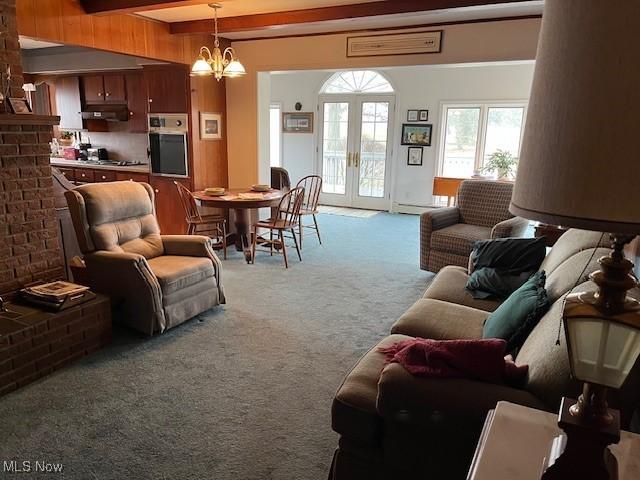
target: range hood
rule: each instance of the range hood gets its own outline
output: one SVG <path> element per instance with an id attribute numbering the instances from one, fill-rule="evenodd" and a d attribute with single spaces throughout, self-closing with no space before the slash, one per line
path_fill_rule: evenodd
<path id="1" fill-rule="evenodd" d="M 81 113 L 82 118 L 85 120 L 92 120 L 121 121 L 129 121 L 129 110 L 124 106 L 94 106 L 88 105 Z"/>

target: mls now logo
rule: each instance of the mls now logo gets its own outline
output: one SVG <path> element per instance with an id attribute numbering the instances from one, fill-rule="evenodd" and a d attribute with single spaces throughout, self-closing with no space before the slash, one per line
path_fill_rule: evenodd
<path id="1" fill-rule="evenodd" d="M 64 466 L 60 463 L 51 463 L 39 460 L 35 461 L 35 462 L 27 460 L 23 461 L 12 460 L 10 461 L 3 461 L 2 471 L 6 473 L 60 473 L 63 471 Z"/>

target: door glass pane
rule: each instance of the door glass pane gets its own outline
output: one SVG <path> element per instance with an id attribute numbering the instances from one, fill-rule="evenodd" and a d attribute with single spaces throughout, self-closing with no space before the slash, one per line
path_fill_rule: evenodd
<path id="1" fill-rule="evenodd" d="M 446 115 L 446 125 L 442 175 L 446 177 L 463 178 L 471 177 L 474 174 L 480 112 L 480 107 L 465 107 L 463 108 L 447 108 Z"/>
<path id="2" fill-rule="evenodd" d="M 359 175 L 358 196 L 384 198 L 385 184 L 384 186 L 387 151 L 388 127 L 389 102 L 363 102 L 362 107 Z"/>
<path id="3" fill-rule="evenodd" d="M 519 153 L 522 124 L 523 124 L 524 111 L 524 107 L 488 107 L 488 113 L 486 135 L 484 154 L 484 162 L 486 162 L 491 155 L 498 150 L 506 151 L 517 157 Z"/>
<path id="4" fill-rule="evenodd" d="M 346 190 L 346 167 L 347 151 L 348 129 L 349 105 L 346 101 L 341 103 L 324 103 L 324 110 L 323 133 L 322 143 L 323 187 L 323 193 L 345 194 Z"/>

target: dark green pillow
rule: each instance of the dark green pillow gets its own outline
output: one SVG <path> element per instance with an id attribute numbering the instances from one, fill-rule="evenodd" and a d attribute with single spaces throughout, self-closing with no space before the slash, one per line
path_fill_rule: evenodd
<path id="1" fill-rule="evenodd" d="M 545 288 L 546 275 L 543 270 L 533 275 L 530 279 L 514 292 L 486 319 L 483 330 L 483 338 L 499 338 L 507 341 L 507 351 L 512 352 L 520 348 L 530 333 L 549 308 L 549 302 Z"/>

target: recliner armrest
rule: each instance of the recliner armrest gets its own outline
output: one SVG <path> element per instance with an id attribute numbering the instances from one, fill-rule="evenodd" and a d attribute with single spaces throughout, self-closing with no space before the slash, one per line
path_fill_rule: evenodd
<path id="1" fill-rule="evenodd" d="M 444 207 L 423 213 L 420 216 L 421 228 L 421 232 L 424 232 L 427 228 L 431 234 L 431 232 L 437 230 L 459 223 L 460 215 L 459 207 Z"/>
<path id="2" fill-rule="evenodd" d="M 380 415 L 387 418 L 392 418 L 400 411 L 423 410 L 427 409 L 456 414 L 461 414 L 473 416 L 484 416 L 488 410 L 495 408 L 498 401 L 506 401 L 534 408 L 546 410 L 547 408 L 540 400 L 528 391 L 504 385 L 490 383 L 469 379 L 456 379 L 426 378 L 418 377 L 411 374 L 399 364 L 395 363 L 386 366 L 382 372 L 378 385 L 377 410 Z"/>
<path id="3" fill-rule="evenodd" d="M 222 270 L 222 265 L 220 260 L 213 248 L 213 240 L 207 236 L 201 235 L 160 235 L 164 246 L 165 255 L 201 257 L 207 257 L 212 261 L 219 292 L 220 303 L 226 303 L 224 291 L 221 278 Z"/>
<path id="4" fill-rule="evenodd" d="M 529 224 L 529 220 L 516 216 L 498 223 L 492 229 L 491 234 L 491 238 L 520 237 L 524 235 Z"/>

